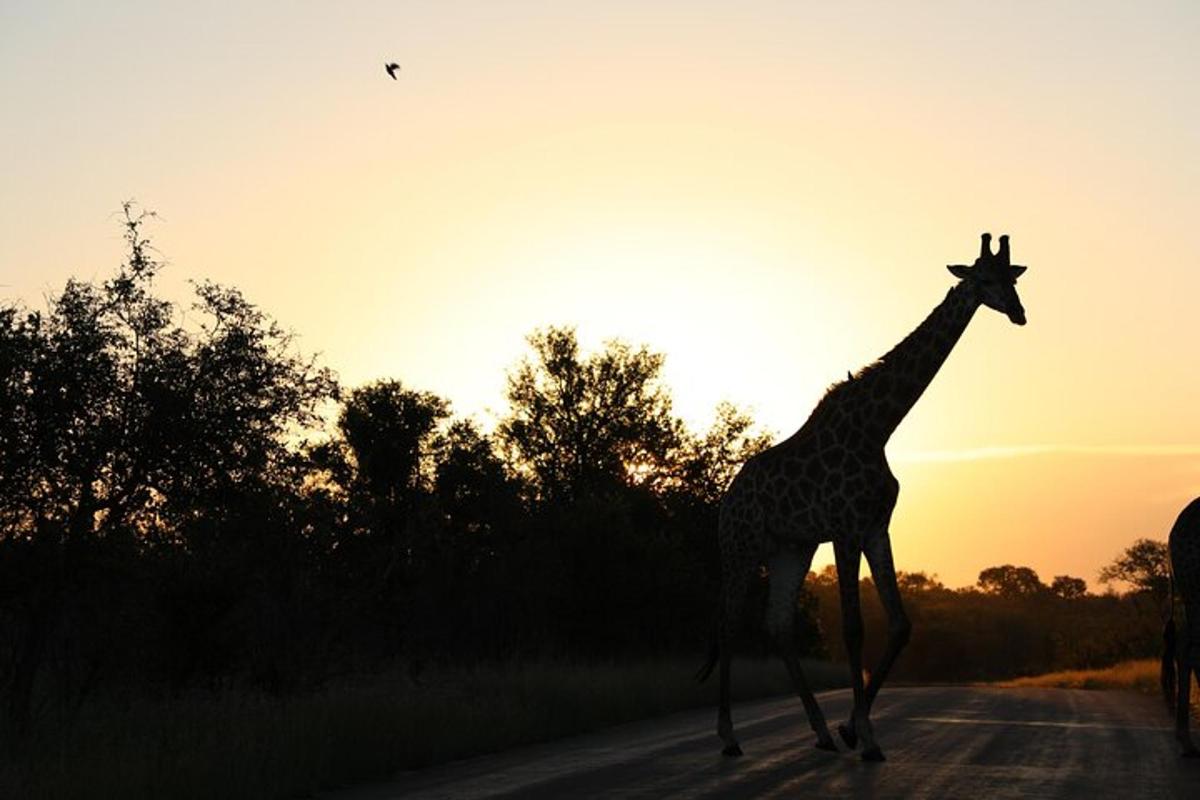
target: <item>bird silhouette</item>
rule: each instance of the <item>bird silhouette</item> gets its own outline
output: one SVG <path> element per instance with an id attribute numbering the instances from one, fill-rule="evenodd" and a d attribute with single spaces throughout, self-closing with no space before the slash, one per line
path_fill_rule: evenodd
<path id="1" fill-rule="evenodd" d="M 396 72 L 400 70 L 400 65 L 396 63 L 389 63 L 385 65 L 385 70 L 393 80 L 397 80 Z"/>

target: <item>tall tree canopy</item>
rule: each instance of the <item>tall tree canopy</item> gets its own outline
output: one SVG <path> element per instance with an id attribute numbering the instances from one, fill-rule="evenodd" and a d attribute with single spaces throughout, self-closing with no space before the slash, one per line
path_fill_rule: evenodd
<path id="1" fill-rule="evenodd" d="M 345 401 L 338 420 L 338 428 L 355 462 L 357 479 L 365 491 L 380 502 L 394 505 L 409 503 L 417 492 L 427 487 L 432 475 L 432 445 L 437 426 L 449 416 L 449 403 L 430 393 L 407 389 L 397 380 L 381 380 L 353 390 Z"/>
<path id="2" fill-rule="evenodd" d="M 610 340 L 599 353 L 582 356 L 574 329 L 550 327 L 529 336 L 534 358 L 523 360 L 509 376 L 507 394 L 511 412 L 500 423 L 497 434 L 517 468 L 526 473 L 541 498 L 573 498 L 606 486 L 635 484 L 654 480 L 666 473 L 665 467 L 681 440 L 681 424 L 672 416 L 670 395 L 660 381 L 663 355 Z"/>
<path id="3" fill-rule="evenodd" d="M 234 290 L 206 282 L 197 286 L 193 329 L 184 327 L 182 311 L 150 292 L 161 265 L 143 231 L 149 216 L 126 204 L 124 222 L 128 256 L 113 278 L 99 285 L 71 280 L 44 313 L 9 307 L 0 312 L 0 536 L 58 534 L 77 539 L 90 534 L 129 530 L 180 536 L 198 514 L 211 515 L 227 505 L 233 493 L 288 480 L 300 457 L 289 437 L 315 424 L 320 405 L 337 394 L 332 374 L 293 352 L 291 337 Z"/>

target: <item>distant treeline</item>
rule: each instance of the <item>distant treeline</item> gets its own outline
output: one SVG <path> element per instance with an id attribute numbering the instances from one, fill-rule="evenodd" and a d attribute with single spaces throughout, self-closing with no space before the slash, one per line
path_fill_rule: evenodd
<path id="1" fill-rule="evenodd" d="M 144 234 L 146 215 L 126 206 L 127 261 L 103 283 L 72 281 L 41 310 L 0 307 L 0 685 L 6 721 L 20 731 L 43 714 L 65 719 L 95 690 L 172 692 L 195 687 L 248 686 L 274 693 L 308 690 L 344 674 L 402 666 L 416 678 L 441 664 L 548 655 L 599 658 L 703 651 L 711 632 L 717 585 L 716 513 L 723 488 L 741 462 L 770 443 L 744 412 L 722 404 L 707 431 L 690 431 L 675 415 L 660 377 L 662 355 L 616 342 L 585 356 L 571 329 L 549 328 L 529 336 L 530 354 L 508 373 L 507 406 L 492 433 L 452 413 L 447 400 L 388 380 L 345 391 L 329 371 L 296 352 L 290 336 L 234 289 L 201 282 L 187 310 L 155 296 L 152 282 L 161 265 Z M 919 574 L 904 577 L 915 636 L 898 669 L 909 678 L 976 678 L 1105 663 L 1154 652 L 1158 607 L 1144 594 L 1096 597 L 1066 575 L 1052 586 L 988 583 L 986 571 L 979 589 L 952 591 Z M 796 633 L 808 653 L 839 652 L 837 604 L 829 574 L 822 574 L 799 601 L 805 611 Z M 766 650 L 755 631 L 766 579 L 747 608 L 747 649 Z"/>
<path id="2" fill-rule="evenodd" d="M 1044 586 L 1030 568 L 1007 565 L 984 570 L 977 586 L 951 590 L 920 572 L 899 575 L 906 610 L 914 625 L 912 639 L 897 663 L 895 674 L 900 681 L 977 681 L 1039 674 L 1062 669 L 1105 667 L 1121 661 L 1158 655 L 1161 642 L 1163 595 L 1141 589 L 1124 594 L 1087 594 L 1082 579 L 1057 580 Z M 808 589 L 816 596 L 821 628 L 833 657 L 842 659 L 841 625 L 835 572 L 832 567 L 809 578 Z M 873 664 L 886 640 L 886 617 L 869 578 L 862 579 L 864 621 L 870 633 L 865 642 L 865 664 Z M 1033 582 L 995 581 L 996 574 L 1011 576 L 1014 572 L 1033 577 Z"/>

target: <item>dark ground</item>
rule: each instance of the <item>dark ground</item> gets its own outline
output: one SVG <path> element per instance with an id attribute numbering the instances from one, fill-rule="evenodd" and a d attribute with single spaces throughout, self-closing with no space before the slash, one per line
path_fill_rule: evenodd
<path id="1" fill-rule="evenodd" d="M 1179 759 L 1164 708 L 1157 699 L 1129 693 L 1048 689 L 1002 689 L 959 687 L 885 688 L 874 712 L 876 735 L 889 760 L 883 764 L 862 763 L 856 753 L 816 751 L 798 700 L 780 699 L 734 706 L 734 720 L 746 756 L 739 759 L 722 759 L 715 730 L 715 709 L 687 712 L 558 741 L 400 775 L 388 783 L 329 795 L 330 800 L 390 800 L 394 798 L 725 797 L 960 798 L 1200 798 L 1200 760 Z M 849 691 L 841 690 L 818 695 L 830 721 L 843 720 L 848 712 Z"/>

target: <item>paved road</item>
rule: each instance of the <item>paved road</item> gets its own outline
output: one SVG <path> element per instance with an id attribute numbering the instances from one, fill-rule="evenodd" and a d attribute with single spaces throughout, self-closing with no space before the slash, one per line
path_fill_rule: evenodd
<path id="1" fill-rule="evenodd" d="M 400 775 L 392 782 L 335 795 L 338 800 L 392 800 L 396 798 L 769 797 L 908 798 L 991 800 L 998 798 L 1200 798 L 1200 759 L 1184 760 L 1177 757 L 1164 708 L 1155 699 L 1126 693 L 1044 689 L 1000 689 L 955 687 L 885 688 L 875 705 L 875 729 L 889 761 L 882 764 L 862 763 L 856 753 L 816 751 L 798 701 L 787 699 L 735 705 L 734 714 L 745 757 L 722 759 L 714 731 L 715 711 L 687 712 L 563 740 Z M 819 695 L 830 720 L 844 719 L 849 709 L 848 690 Z"/>

